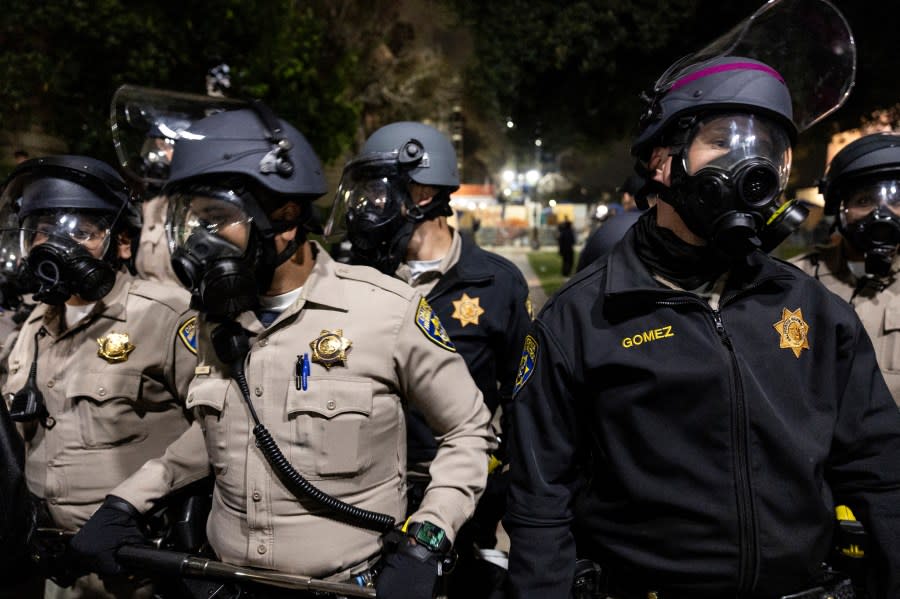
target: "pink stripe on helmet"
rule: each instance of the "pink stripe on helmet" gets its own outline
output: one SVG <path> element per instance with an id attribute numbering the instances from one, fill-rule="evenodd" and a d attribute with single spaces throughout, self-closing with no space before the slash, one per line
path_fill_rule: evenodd
<path id="1" fill-rule="evenodd" d="M 687 75 L 677 80 L 672 86 L 669 91 L 674 91 L 698 79 L 715 74 L 735 70 L 753 70 L 763 72 L 777 79 L 782 83 L 785 83 L 783 77 L 774 69 L 766 65 L 748 62 L 737 62 L 704 68 Z"/>

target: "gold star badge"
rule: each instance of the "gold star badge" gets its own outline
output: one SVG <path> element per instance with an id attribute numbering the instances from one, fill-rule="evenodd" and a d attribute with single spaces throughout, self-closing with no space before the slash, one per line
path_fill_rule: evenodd
<path id="1" fill-rule="evenodd" d="M 464 292 L 459 300 L 452 301 L 454 308 L 454 312 L 452 318 L 457 319 L 463 327 L 469 324 L 478 325 L 480 316 L 486 312 L 480 305 L 480 297 L 471 298 Z"/>
<path id="2" fill-rule="evenodd" d="M 106 360 L 110 363 L 114 363 L 127 361 L 129 354 L 136 348 L 130 341 L 128 333 L 122 333 L 110 332 L 109 334 L 97 340 L 99 346 L 98 355 Z"/>
<path id="3" fill-rule="evenodd" d="M 775 329 L 780 335 L 780 348 L 786 348 L 791 349 L 794 353 L 795 357 L 799 358 L 802 350 L 810 348 L 808 340 L 809 325 L 804 321 L 800 307 L 793 311 L 783 307 L 782 320 L 773 325 Z"/>
<path id="4" fill-rule="evenodd" d="M 352 344 L 350 340 L 344 337 L 342 328 L 333 331 L 329 330 L 322 330 L 319 337 L 310 342 L 309 345 L 313 352 L 312 361 L 323 365 L 327 369 L 336 364 L 346 365 L 347 356 L 346 353 Z"/>

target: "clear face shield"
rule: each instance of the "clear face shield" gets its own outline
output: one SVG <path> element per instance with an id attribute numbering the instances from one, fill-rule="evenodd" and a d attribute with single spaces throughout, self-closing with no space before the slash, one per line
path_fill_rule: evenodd
<path id="1" fill-rule="evenodd" d="M 828 0 L 770 0 L 737 26 L 702 49 L 677 61 L 654 84 L 654 93 L 663 93 L 692 72 L 714 59 L 725 56 L 740 56 L 757 60 L 769 66 L 782 76 L 791 94 L 793 119 L 800 133 L 839 108 L 847 98 L 855 82 L 856 62 L 856 45 L 847 21 L 837 8 Z"/>
<path id="2" fill-rule="evenodd" d="M 900 179 L 886 178 L 878 180 L 872 180 L 854 186 L 841 201 L 841 209 L 839 215 L 838 227 L 849 244 L 864 253 L 865 271 L 870 277 L 880 278 L 890 276 L 900 242 Z"/>
<path id="3" fill-rule="evenodd" d="M 50 242 L 58 243 L 64 246 L 69 246 L 73 243 L 79 245 L 94 258 L 101 259 L 107 252 L 111 244 L 114 215 L 93 213 L 68 209 L 44 210 L 30 214 L 23 219 L 19 232 L 19 254 L 26 257 L 30 255 L 35 247 Z"/>
<path id="4" fill-rule="evenodd" d="M 170 246 L 172 268 L 182 285 L 192 292 L 192 306 L 210 315 L 230 318 L 257 305 L 259 292 L 258 279 L 263 268 L 258 262 L 259 243 L 254 228 L 254 219 L 243 198 L 233 190 L 219 187 L 197 186 L 169 194 L 169 209 L 167 221 L 167 234 Z"/>
<path id="5" fill-rule="evenodd" d="M 853 190 L 842 202 L 841 217 L 846 224 L 852 224 L 865 218 L 877 210 L 889 215 L 900 217 L 900 179 L 891 179 L 872 182 Z"/>
<path id="6" fill-rule="evenodd" d="M 684 169 L 688 175 L 694 176 L 704 169 L 726 174 L 734 183 L 738 197 L 748 206 L 760 205 L 777 197 L 787 185 L 791 162 L 791 144 L 784 128 L 767 118 L 750 114 L 731 114 L 709 117 L 697 123 L 688 137 L 687 150 L 683 155 Z"/>
<path id="7" fill-rule="evenodd" d="M 113 262 L 115 213 L 68 208 L 38 210 L 27 215 L 22 219 L 19 231 L 19 253 L 22 257 L 21 267 L 17 273 L 17 278 L 22 286 L 34 292 L 33 298 L 38 301 L 54 305 L 62 304 L 74 295 L 88 301 L 96 301 L 108 294 L 115 283 L 116 271 Z"/>
<path id="8" fill-rule="evenodd" d="M 423 216 L 412 203 L 409 177 L 398 161 L 398 152 L 363 156 L 345 167 L 326 227 L 326 235 L 335 240 L 345 238 L 350 241 L 355 262 L 367 264 L 385 273 L 393 274 L 406 254 L 406 250 L 417 220 Z"/>
<path id="9" fill-rule="evenodd" d="M 222 97 L 213 97 L 128 85 L 123 85 L 115 92 L 111 104 L 110 122 L 114 147 L 121 167 L 130 178 L 141 181 L 150 189 L 157 190 L 167 181 L 175 141 L 183 136 L 190 135 L 187 130 L 194 122 L 218 112 L 243 106 L 243 102 Z"/>
<path id="10" fill-rule="evenodd" d="M 23 256 L 21 252 L 19 224 L 13 204 L 8 197 L 4 197 L 0 212 L 0 275 L 6 276 L 15 273 Z"/>
<path id="11" fill-rule="evenodd" d="M 14 205 L 9 196 L 4 196 L 0 201 L 2 205 L 0 209 L 0 307 L 9 310 L 16 309 L 22 301 L 22 296 L 31 291 L 29 283 L 24 280 L 22 267 L 24 266 L 23 257 L 20 246 L 20 235 L 18 219 L 14 209 Z"/>
<path id="12" fill-rule="evenodd" d="M 167 221 L 167 233 L 171 252 L 180 249 L 205 257 L 241 257 L 248 249 L 253 219 L 246 211 L 240 196 L 229 190 L 215 190 L 211 189 L 182 193 L 176 193 L 169 196 L 169 213 Z"/>
<path id="13" fill-rule="evenodd" d="M 401 216 L 402 208 L 409 196 L 409 185 L 408 180 L 397 166 L 397 152 L 362 157 L 347 165 L 344 170 L 325 229 L 326 237 L 336 240 L 352 235 L 357 235 L 360 231 L 378 229 Z M 368 246 L 369 242 L 360 240 L 364 246 Z"/>

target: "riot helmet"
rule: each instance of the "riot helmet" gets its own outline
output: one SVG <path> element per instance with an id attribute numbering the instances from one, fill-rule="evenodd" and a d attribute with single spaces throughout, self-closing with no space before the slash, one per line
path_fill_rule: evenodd
<path id="1" fill-rule="evenodd" d="M 860 138 L 849 144 L 834 156 L 825 176 L 820 182 L 819 189 L 825 199 L 825 215 L 837 217 L 836 226 L 848 243 L 865 256 L 865 273 L 873 277 L 885 277 L 891 274 L 891 267 L 900 245 L 900 135 L 892 133 L 877 133 Z"/>
<path id="2" fill-rule="evenodd" d="M 773 0 L 730 32 L 700 51 L 676 62 L 656 81 L 651 94 L 645 96 L 648 105 L 641 118 L 632 153 L 638 159 L 636 170 L 648 179 L 645 191 L 656 193 L 662 201 L 670 203 L 692 232 L 729 256 L 741 256 L 758 248 L 769 251 L 800 225 L 808 210 L 796 201 L 784 203 L 781 198 L 790 172 L 792 147 L 799 133 L 842 105 L 852 86 L 855 73 L 855 44 L 844 17 L 826 0 Z M 669 186 L 654 180 L 648 165 L 652 149 L 658 147 L 668 148 L 672 161 Z M 791 47 L 773 43 L 774 39 L 798 39 Z M 818 65 L 813 78 L 809 64 Z M 811 30 L 793 37 L 805 27 Z"/>
<path id="3" fill-rule="evenodd" d="M 417 122 L 397 122 L 378 129 L 366 141 L 359 154 L 345 165 L 325 231 L 329 237 L 338 237 L 345 232 L 352 246 L 351 252 L 355 261 L 370 265 L 387 274 L 393 274 L 404 257 L 415 226 L 424 221 L 453 214 L 449 205 L 451 193 L 460 187 L 456 153 L 450 140 L 436 128 Z M 432 196 L 431 202 L 421 205 L 416 194 L 417 185 L 435 189 L 436 193 L 424 193 Z"/>
<path id="4" fill-rule="evenodd" d="M 325 193 L 326 185 L 318 157 L 302 134 L 289 124 L 279 119 L 262 103 L 255 103 L 252 107 L 219 113 L 197 121 L 176 141 L 170 176 L 163 192 L 169 197 L 167 233 L 172 254 L 172 266 L 181 283 L 191 291 L 194 307 L 215 317 L 231 317 L 257 306 L 258 296 L 268 290 L 276 268 L 294 255 L 308 231 L 314 230 L 311 201 Z M 274 220 L 268 215 L 289 202 L 295 202 L 300 213 L 291 218 Z M 276 252 L 275 235 L 296 227 L 298 233 L 282 252 Z"/>
<path id="5" fill-rule="evenodd" d="M 56 305 L 63 304 L 74 295 L 88 301 L 96 301 L 106 296 L 115 284 L 117 270 L 123 265 L 118 255 L 118 234 L 125 231 L 131 236 L 132 254 L 135 249 L 140 228 L 140 216 L 133 202 L 131 191 L 117 172 L 104 162 L 84 156 L 53 156 L 30 160 L 22 164 L 11 173 L 0 200 L 15 207 L 18 223 L 20 268 L 17 272 L 20 282 L 25 282 L 37 301 Z"/>

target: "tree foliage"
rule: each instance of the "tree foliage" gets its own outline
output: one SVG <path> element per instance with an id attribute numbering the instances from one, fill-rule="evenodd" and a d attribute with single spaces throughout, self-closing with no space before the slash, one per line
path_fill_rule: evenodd
<path id="1" fill-rule="evenodd" d="M 215 3 L 192 0 L 81 0 L 41 2 L 6 0 L 0 17 L 0 121 L 5 131 L 37 128 L 64 141 L 70 152 L 90 154 L 109 160 L 113 158 L 108 123 L 109 103 L 114 91 L 124 83 L 203 94 L 206 71 L 224 61 L 232 67 L 232 96 L 261 98 L 305 134 L 325 162 L 338 156 L 357 138 L 364 104 L 360 87 L 366 76 L 373 49 L 383 45 L 391 10 L 388 1 L 369 2 L 367 13 L 353 1 L 219 0 Z"/>

